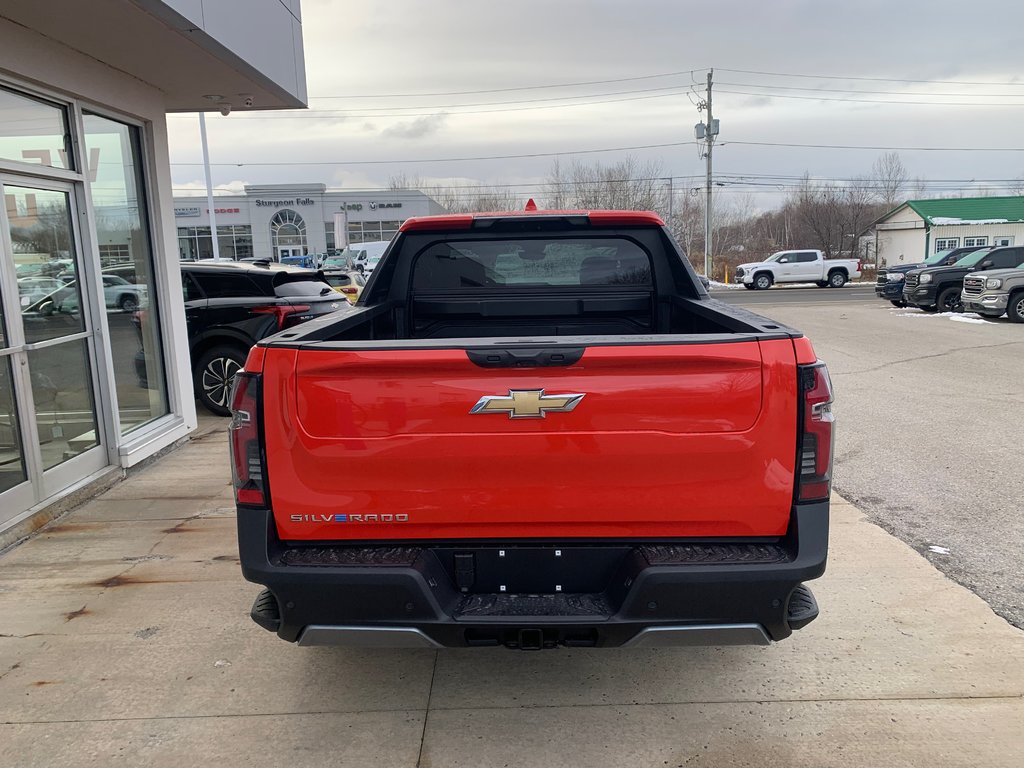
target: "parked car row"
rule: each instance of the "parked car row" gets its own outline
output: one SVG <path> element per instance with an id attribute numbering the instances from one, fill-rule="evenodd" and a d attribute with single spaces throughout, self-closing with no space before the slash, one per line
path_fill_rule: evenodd
<path id="1" fill-rule="evenodd" d="M 775 284 L 794 283 L 814 283 L 821 287 L 840 288 L 850 281 L 859 278 L 861 274 L 861 262 L 857 259 L 826 259 L 821 250 L 793 250 L 776 252 L 763 261 L 740 264 L 734 271 L 735 282 L 750 290 L 766 290 Z"/>
<path id="2" fill-rule="evenodd" d="M 1016 323 L 1024 321 L 1024 246 L 978 247 L 938 252 L 922 263 L 879 270 L 875 288 L 876 295 L 899 307 L 912 306 L 927 312 L 955 312 L 969 310 L 990 318 L 998 318 L 1005 314 Z"/>

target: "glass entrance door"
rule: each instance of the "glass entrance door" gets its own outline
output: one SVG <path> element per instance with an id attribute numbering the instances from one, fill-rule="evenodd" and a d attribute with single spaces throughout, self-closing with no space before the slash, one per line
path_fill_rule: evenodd
<path id="1" fill-rule="evenodd" d="M 0 176 L 0 193 L 5 204 L 0 209 L 0 293 L 3 327 L 0 342 L 0 523 L 5 522 L 5 510 L 21 510 L 52 495 L 108 463 L 97 407 L 94 343 L 95 303 L 87 286 L 77 225 L 78 217 L 72 185 L 13 176 Z"/>

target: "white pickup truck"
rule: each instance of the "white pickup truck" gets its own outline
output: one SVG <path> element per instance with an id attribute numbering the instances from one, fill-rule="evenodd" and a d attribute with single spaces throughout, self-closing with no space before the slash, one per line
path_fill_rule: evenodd
<path id="1" fill-rule="evenodd" d="M 860 277 L 861 264 L 858 259 L 825 259 L 820 250 L 789 250 L 775 253 L 763 261 L 738 265 L 735 271 L 735 281 L 744 285 L 748 289 L 767 289 L 776 283 L 815 283 L 820 287 L 841 287 L 852 279 Z"/>

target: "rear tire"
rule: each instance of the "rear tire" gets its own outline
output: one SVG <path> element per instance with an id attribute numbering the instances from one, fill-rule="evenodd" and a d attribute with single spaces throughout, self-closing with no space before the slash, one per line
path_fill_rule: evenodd
<path id="1" fill-rule="evenodd" d="M 834 288 L 841 288 L 847 283 L 847 274 L 839 270 L 836 270 L 829 274 L 828 279 L 828 286 Z"/>
<path id="2" fill-rule="evenodd" d="M 942 312 L 963 312 L 963 307 L 961 297 L 961 290 L 958 288 L 947 288 L 939 293 L 937 300 L 937 311 Z"/>
<path id="3" fill-rule="evenodd" d="M 755 276 L 753 282 L 754 288 L 758 290 L 766 290 L 772 287 L 773 279 L 768 273 L 763 273 Z"/>
<path id="4" fill-rule="evenodd" d="M 124 294 L 119 298 L 118 305 L 120 309 L 126 312 L 133 312 L 139 309 L 139 302 L 138 297 L 134 294 Z"/>
<path id="5" fill-rule="evenodd" d="M 231 388 L 235 374 L 243 368 L 247 352 L 238 347 L 224 345 L 214 347 L 203 353 L 196 362 L 193 371 L 193 377 L 196 397 L 203 406 L 212 413 L 222 416 L 230 415 L 230 402 Z"/>
<path id="6" fill-rule="evenodd" d="M 1017 323 L 1024 323 L 1024 291 L 1020 291 L 1011 296 L 1007 309 L 1007 315 L 1010 320 Z"/>

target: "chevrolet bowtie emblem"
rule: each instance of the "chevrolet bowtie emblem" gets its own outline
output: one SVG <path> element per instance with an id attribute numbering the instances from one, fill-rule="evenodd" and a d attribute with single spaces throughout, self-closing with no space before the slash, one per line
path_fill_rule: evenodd
<path id="1" fill-rule="evenodd" d="M 539 390 L 510 390 L 507 396 L 482 396 L 470 411 L 471 414 L 490 413 L 507 413 L 510 418 L 544 418 L 547 412 L 570 412 L 583 400 L 584 394 L 546 395 L 544 389 Z"/>

